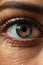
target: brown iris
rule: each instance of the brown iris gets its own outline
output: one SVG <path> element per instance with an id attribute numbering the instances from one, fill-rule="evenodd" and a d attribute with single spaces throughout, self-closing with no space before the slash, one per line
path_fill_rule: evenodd
<path id="1" fill-rule="evenodd" d="M 31 35 L 32 31 L 32 26 L 25 22 L 25 23 L 18 24 L 16 28 L 16 31 L 19 36 L 23 38 L 27 38 Z"/>

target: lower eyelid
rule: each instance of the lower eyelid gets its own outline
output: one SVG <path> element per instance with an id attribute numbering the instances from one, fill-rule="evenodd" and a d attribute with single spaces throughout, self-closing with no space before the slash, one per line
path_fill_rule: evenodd
<path id="1" fill-rule="evenodd" d="M 36 37 L 36 39 L 24 41 L 18 40 L 14 40 L 13 45 L 12 43 L 12 47 L 28 47 L 29 48 L 30 47 L 34 47 L 40 45 L 41 42 L 39 40 L 42 40 L 40 38 L 38 39 Z"/>
<path id="2" fill-rule="evenodd" d="M 19 40 L 10 38 L 6 36 L 2 36 L 2 40 L 1 41 L 0 39 L 0 43 L 3 39 L 4 41 L 3 40 L 2 44 L 10 44 L 12 48 L 13 47 L 33 47 L 39 45 L 41 42 L 40 43 L 41 39 L 42 38 L 38 38 L 30 40 L 29 39 L 27 40 Z M 40 40 L 40 41 L 39 42 L 39 40 Z M 1 39 L 1 37 L 0 38 Z"/>

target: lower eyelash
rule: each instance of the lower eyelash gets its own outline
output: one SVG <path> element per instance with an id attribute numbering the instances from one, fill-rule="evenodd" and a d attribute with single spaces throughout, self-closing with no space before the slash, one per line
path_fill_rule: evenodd
<path id="1" fill-rule="evenodd" d="M 40 44 L 40 40 L 39 42 L 40 38 L 38 38 L 30 40 L 21 40 L 13 39 L 7 36 L 4 35 L 0 37 L 0 42 L 3 44 L 10 44 L 12 48 L 13 47 L 33 47 L 39 45 Z M 38 43 L 39 43 L 39 44 L 38 44 Z"/>

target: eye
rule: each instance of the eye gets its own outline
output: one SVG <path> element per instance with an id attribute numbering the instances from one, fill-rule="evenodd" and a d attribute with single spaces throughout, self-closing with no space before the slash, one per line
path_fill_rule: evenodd
<path id="1" fill-rule="evenodd" d="M 25 39 L 30 38 L 34 38 L 42 36 L 41 35 L 41 33 L 39 25 L 38 26 L 39 22 L 38 24 L 37 21 L 33 19 L 29 18 L 15 18 L 11 19 L 5 22 L 2 27 L 3 27 L 2 32 L 3 30 L 3 33 L 11 37 L 18 38 L 27 38 Z"/>

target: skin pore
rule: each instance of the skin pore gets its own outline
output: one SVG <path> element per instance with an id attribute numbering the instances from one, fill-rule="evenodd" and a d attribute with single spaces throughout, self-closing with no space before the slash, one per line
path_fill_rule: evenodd
<path id="1" fill-rule="evenodd" d="M 21 40 L 19 41 L 17 39 L 16 40 L 11 38 L 12 38 L 5 35 L 0 35 L 0 65 L 43 65 L 43 38 L 36 39 L 36 41 L 34 41 L 34 44 L 36 44 L 37 43 L 38 44 L 32 47 L 20 47 L 19 46 L 18 47 L 16 46 L 16 47 L 14 47 L 16 45 L 10 43 L 13 43 L 13 40 L 14 40 L 14 42 L 15 44 L 24 44 L 24 43 L 30 43 L 29 41 L 28 42 L 26 41 L 25 42 L 24 41 L 22 42 Z M 0 25 L 2 25 L 4 21 L 6 22 L 6 20 L 12 19 L 12 18 L 15 18 L 15 17 L 25 17 L 25 18 L 27 17 L 28 18 L 30 17 L 30 18 L 34 18 L 35 20 L 38 20 L 42 27 L 41 29 L 43 29 L 43 14 L 37 13 L 36 12 L 31 12 L 31 11 L 23 10 L 23 9 L 17 9 L 17 8 L 6 8 L 6 9 L 2 9 L 2 10 L 0 10 Z M 43 0 L 13 0 L 14 2 L 19 2 L 24 4 L 32 4 L 32 5 L 36 5 L 40 7 L 40 6 L 43 7 Z M 0 0 L 0 4 L 2 6 L 5 3 L 9 1 L 12 1 L 12 0 Z M 1 32 L 1 30 L 2 29 L 1 26 L 0 26 L 0 32 Z M 33 40 L 31 44 L 33 43 Z M 4 13 L 4 12 L 6 12 Z M 43 30 L 42 30 L 43 31 Z M 31 41 L 31 40 L 30 40 Z"/>

